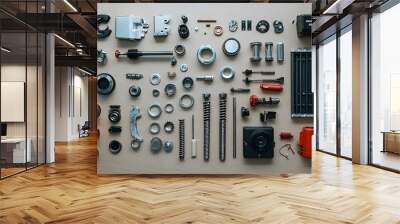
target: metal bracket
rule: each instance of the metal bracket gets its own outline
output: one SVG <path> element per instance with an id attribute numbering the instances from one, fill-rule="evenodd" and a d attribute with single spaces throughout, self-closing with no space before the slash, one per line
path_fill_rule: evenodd
<path id="1" fill-rule="evenodd" d="M 116 38 L 119 39 L 140 40 L 144 38 L 145 34 L 147 31 L 149 26 L 144 20 L 142 17 L 134 16 L 117 16 L 115 22 L 116 20 L 115 28 L 116 26 Z"/>
<path id="2" fill-rule="evenodd" d="M 170 30 L 169 25 L 170 20 L 169 16 L 154 16 L 154 31 L 153 36 L 156 37 L 164 37 L 168 36 Z"/>

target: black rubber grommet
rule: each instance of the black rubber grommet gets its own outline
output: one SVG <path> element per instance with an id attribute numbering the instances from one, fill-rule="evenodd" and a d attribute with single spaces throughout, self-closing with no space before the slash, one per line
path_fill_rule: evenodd
<path id="1" fill-rule="evenodd" d="M 112 154 L 117 154 L 121 151 L 122 147 L 121 143 L 120 142 L 116 140 L 112 140 L 109 144 L 109 149 Z"/>
<path id="2" fill-rule="evenodd" d="M 102 73 L 97 76 L 97 92 L 102 95 L 107 95 L 113 92 L 115 85 L 116 84 L 114 79 L 110 74 L 106 73 Z"/>

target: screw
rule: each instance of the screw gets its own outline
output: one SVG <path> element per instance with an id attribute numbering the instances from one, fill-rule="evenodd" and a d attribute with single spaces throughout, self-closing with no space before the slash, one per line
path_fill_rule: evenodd
<path id="1" fill-rule="evenodd" d="M 276 73 L 273 71 L 255 71 L 248 69 L 247 69 L 241 73 L 245 74 L 243 75 L 250 76 L 252 74 L 270 75 L 274 75 Z"/>
<path id="2" fill-rule="evenodd" d="M 200 81 L 204 81 L 211 82 L 214 80 L 214 76 L 210 75 L 206 75 L 202 76 L 198 76 L 197 75 L 196 80 Z"/>
<path id="3" fill-rule="evenodd" d="M 254 83 L 261 83 L 270 82 L 275 83 L 284 84 L 284 77 L 282 77 L 275 79 L 249 79 L 247 76 L 246 78 L 242 80 L 247 84 Z"/>
<path id="4" fill-rule="evenodd" d="M 233 93 L 246 93 L 250 92 L 250 89 L 248 88 L 233 88 L 232 86 L 231 91 Z"/>

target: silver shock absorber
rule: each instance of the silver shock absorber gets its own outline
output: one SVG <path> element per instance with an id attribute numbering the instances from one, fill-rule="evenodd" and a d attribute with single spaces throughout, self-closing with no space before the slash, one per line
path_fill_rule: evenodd
<path id="1" fill-rule="evenodd" d="M 204 156 L 204 160 L 207 161 L 209 160 L 210 146 L 210 120 L 211 104 L 210 99 L 211 95 L 208 93 L 203 93 L 203 119 L 204 139 L 203 144 Z"/>
<path id="2" fill-rule="evenodd" d="M 226 147 L 226 116 L 227 94 L 225 93 L 220 93 L 219 96 L 219 157 L 220 161 L 225 161 Z"/>
<path id="3" fill-rule="evenodd" d="M 179 119 L 179 158 L 180 160 L 184 160 L 185 154 L 185 124 L 184 119 Z"/>

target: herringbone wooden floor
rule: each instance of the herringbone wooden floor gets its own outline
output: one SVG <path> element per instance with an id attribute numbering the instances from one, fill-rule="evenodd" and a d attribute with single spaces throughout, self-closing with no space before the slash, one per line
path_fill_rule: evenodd
<path id="1" fill-rule="evenodd" d="M 349 161 L 316 152 L 313 161 L 313 175 L 298 175 L 290 177 L 226 176 L 96 176 L 96 144 L 94 138 L 86 138 L 85 140 L 57 145 L 57 163 L 43 166 L 19 175 L 0 181 L 0 223 L 173 223 L 304 223 L 400 223 L 400 175 L 371 167 L 353 165 Z"/>

